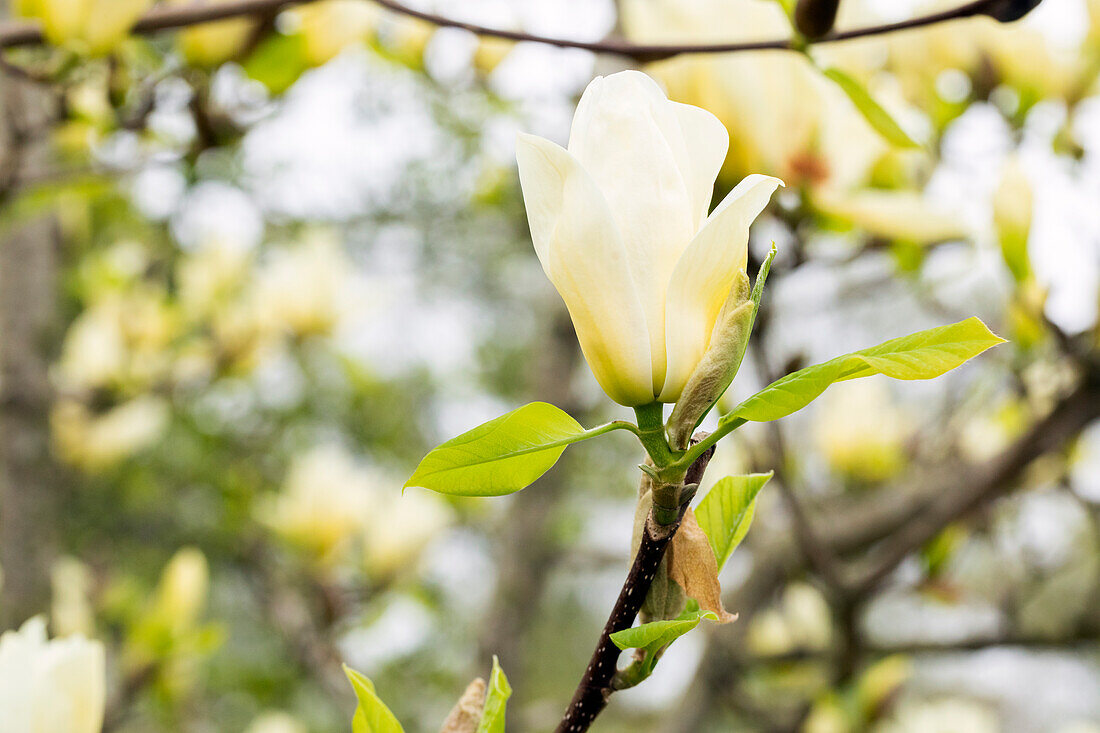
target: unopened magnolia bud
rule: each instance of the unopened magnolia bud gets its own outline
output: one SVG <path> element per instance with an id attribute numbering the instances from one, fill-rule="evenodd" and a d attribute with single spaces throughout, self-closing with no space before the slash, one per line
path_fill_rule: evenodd
<path id="1" fill-rule="evenodd" d="M 1041 0 L 992 0 L 983 7 L 981 12 L 1001 22 L 1012 22 L 1021 18 L 1038 6 Z"/>
<path id="2" fill-rule="evenodd" d="M 840 0 L 799 0 L 794 13 L 795 26 L 800 33 L 807 38 L 814 39 L 822 37 L 832 30 L 836 19 Z"/>
<path id="3" fill-rule="evenodd" d="M 482 678 L 477 678 L 470 683 L 457 703 L 452 709 L 440 730 L 440 733 L 476 733 L 483 714 L 486 694 L 486 683 Z"/>
<path id="4" fill-rule="evenodd" d="M 726 390 L 739 369 L 751 332 L 755 307 L 750 298 L 749 278 L 742 271 L 737 277 L 715 323 L 707 350 L 689 378 L 668 422 L 668 432 L 674 448 L 681 449 L 686 448 L 696 426 Z"/>

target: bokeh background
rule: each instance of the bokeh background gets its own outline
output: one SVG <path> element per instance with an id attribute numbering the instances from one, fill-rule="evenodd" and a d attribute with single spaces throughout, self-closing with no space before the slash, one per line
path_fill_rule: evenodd
<path id="1" fill-rule="evenodd" d="M 4 629 L 45 613 L 54 635 L 88 634 L 109 645 L 109 732 L 325 733 L 348 730 L 353 701 L 339 663 L 364 671 L 410 732 L 435 730 L 466 684 L 498 655 L 513 685 L 509 730 L 551 730 L 563 711 L 626 572 L 636 488 L 637 444 L 618 435 L 576 446 L 540 482 L 512 497 L 466 502 L 399 487 L 430 446 L 533 399 L 556 403 L 588 425 L 630 415 L 603 396 L 581 359 L 567 314 L 532 253 L 513 157 L 517 130 L 565 141 L 576 98 L 593 75 L 644 67 L 677 99 L 713 110 L 732 133 L 716 201 L 746 173 L 777 174 L 788 184 L 753 229 L 751 271 L 774 240 L 779 250 L 755 336 L 731 402 L 793 369 L 903 334 L 977 314 L 1012 342 L 933 383 L 847 382 L 795 417 L 742 429 L 722 445 L 708 476 L 776 469 L 759 503 L 753 530 L 722 576 L 735 625 L 704 628 L 676 642 L 648 683 L 614 697 L 598 731 L 755 731 L 975 733 L 1100 732 L 1100 410 L 1100 2 L 1050 0 L 1012 26 L 983 18 L 813 49 L 814 58 L 856 77 L 923 147 L 899 150 L 871 129 L 842 92 L 802 57 L 787 51 L 680 57 L 643 67 L 613 55 L 480 38 L 382 11 L 367 0 L 326 0 L 276 14 L 127 39 L 102 58 L 47 47 L 9 50 L 0 77 L 0 615 Z M 441 0 L 415 7 L 493 26 L 586 41 L 609 37 L 656 43 L 737 41 L 789 35 L 783 4 L 772 0 Z M 842 0 L 840 28 L 896 20 L 952 3 Z"/>

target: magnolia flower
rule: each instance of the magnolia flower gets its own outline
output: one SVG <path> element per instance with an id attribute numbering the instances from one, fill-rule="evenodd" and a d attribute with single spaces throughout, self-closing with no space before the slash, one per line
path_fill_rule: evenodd
<path id="1" fill-rule="evenodd" d="M 378 23 L 381 12 L 380 6 L 358 0 L 327 0 L 323 2 L 299 7 L 296 12 L 300 20 L 304 59 L 309 65 L 320 66 L 340 54 L 346 47 L 363 42 L 372 37 Z"/>
<path id="2" fill-rule="evenodd" d="M 70 46 L 78 50 L 96 54 L 108 53 L 127 36 L 132 26 L 143 13 L 153 4 L 153 0 L 16 0 L 15 9 L 18 14 L 41 19 L 44 36 L 52 44 Z"/>
<path id="3" fill-rule="evenodd" d="M 177 36 L 177 47 L 188 63 L 200 66 L 214 67 L 233 59 L 242 53 L 255 31 L 255 20 L 243 17 L 236 17 L 218 21 L 199 24 L 180 31 Z M 177 4 L 185 4 L 192 0 L 171 0 Z M 214 3 L 224 3 L 228 0 L 213 0 Z"/>
<path id="4" fill-rule="evenodd" d="M 545 271 L 568 307 L 584 354 L 601 387 L 617 402 L 630 406 L 676 401 L 709 345 L 718 315 L 746 268 L 748 229 L 782 181 L 757 174 L 746 177 L 708 217 L 714 181 L 726 156 L 729 135 L 716 117 L 703 109 L 669 101 L 654 81 L 638 71 L 625 71 L 590 82 L 579 103 L 572 125 L 568 150 L 537 136 L 521 134 L 516 142 L 519 173 L 535 250 Z"/>
<path id="5" fill-rule="evenodd" d="M 369 512 L 377 481 L 376 476 L 360 465 L 346 451 L 334 446 L 320 446 L 295 458 L 290 468 L 282 492 L 259 505 L 258 518 L 288 542 L 305 550 L 323 562 L 334 561 L 363 525 Z"/>
<path id="6" fill-rule="evenodd" d="M 45 619 L 37 617 L 26 622 L 18 632 L 9 631 L 0 636 L 0 719 L 4 733 L 97 733 L 102 729 L 105 701 L 105 673 L 104 650 L 99 642 L 76 636 L 47 641 Z"/>

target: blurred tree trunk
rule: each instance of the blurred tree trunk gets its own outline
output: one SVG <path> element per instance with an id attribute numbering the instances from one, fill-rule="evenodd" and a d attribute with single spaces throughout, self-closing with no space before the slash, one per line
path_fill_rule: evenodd
<path id="1" fill-rule="evenodd" d="M 517 695 L 515 703 L 509 706 L 509 723 L 518 725 L 526 699 L 524 678 L 537 661 L 531 658 L 527 645 L 531 629 L 538 618 L 540 605 L 552 566 L 560 549 L 551 534 L 556 508 L 566 490 L 567 460 L 531 487 L 515 495 L 500 537 L 498 554 L 499 570 L 496 595 L 481 645 L 484 659 L 497 654 Z M 554 404 L 573 415 L 579 415 L 580 407 L 571 386 L 579 360 L 580 352 L 571 321 L 564 309 L 560 309 L 545 334 L 541 348 L 537 349 L 530 380 L 535 398 Z"/>
<path id="2" fill-rule="evenodd" d="M 9 628 L 46 609 L 49 596 L 49 567 L 56 549 L 57 473 L 50 459 L 48 421 L 51 398 L 48 370 L 50 357 L 47 340 L 56 330 L 56 289 L 59 237 L 57 225 L 52 215 L 7 220 L 0 231 L 0 566 L 4 575 L 0 593 L 0 627 Z M 22 174 L 40 168 L 49 155 L 48 131 L 57 113 L 56 99 L 50 91 L 5 72 L 0 75 L 0 172 L 3 188 L 0 192 L 0 205 L 8 205 L 15 195 Z"/>

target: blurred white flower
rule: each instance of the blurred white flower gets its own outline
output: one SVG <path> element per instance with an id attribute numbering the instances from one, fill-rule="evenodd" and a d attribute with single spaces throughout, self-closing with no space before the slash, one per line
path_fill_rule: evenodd
<path id="1" fill-rule="evenodd" d="M 19 0 L 16 4 L 16 10 L 22 14 L 40 18 L 46 39 L 51 43 L 95 54 L 104 54 L 114 50 L 118 42 L 127 36 L 133 24 L 146 9 L 153 4 L 154 0 Z"/>
<path id="2" fill-rule="evenodd" d="M 376 577 L 389 576 L 412 561 L 437 533 L 453 521 L 453 510 L 437 495 L 414 489 L 400 494 L 395 490 L 390 493 L 383 492 L 371 508 L 370 519 L 364 531 L 365 561 L 368 573 Z"/>
<path id="3" fill-rule="evenodd" d="M 1002 730 L 998 717 L 994 711 L 980 703 L 969 699 L 956 697 L 947 697 L 933 700 L 914 700 L 903 702 L 890 719 L 879 724 L 874 729 L 876 733 L 998 733 Z"/>
<path id="4" fill-rule="evenodd" d="M 197 548 L 190 547 L 179 550 L 171 559 L 162 572 L 153 609 L 154 615 L 177 633 L 191 629 L 196 625 L 206 605 L 210 582 L 208 563 L 204 554 Z"/>
<path id="5" fill-rule="evenodd" d="M 126 402 L 100 415 L 95 415 L 82 403 L 72 400 L 60 400 L 50 415 L 51 429 L 56 450 L 64 460 L 87 471 L 98 471 L 112 466 L 132 455 L 152 446 L 162 438 L 169 425 L 170 411 L 168 403 L 161 397 L 145 395 Z"/>
<path id="6" fill-rule="evenodd" d="M 105 666 L 103 645 L 78 635 L 47 641 L 45 619 L 37 617 L 26 622 L 19 631 L 9 631 L 0 636 L 0 720 L 4 733 L 98 733 L 102 728 L 105 704 Z"/>
<path id="7" fill-rule="evenodd" d="M 57 636 L 67 636 L 75 634 L 90 636 L 94 631 L 94 616 L 89 597 L 91 586 L 91 578 L 87 567 L 75 557 L 63 556 L 56 561 L 51 570 L 51 585 L 52 591 L 51 622 Z"/>
<path id="8" fill-rule="evenodd" d="M 911 417 L 893 402 L 889 388 L 884 382 L 876 380 L 857 380 L 833 386 L 815 408 L 813 431 L 815 443 L 832 470 L 841 475 L 862 482 L 880 482 L 896 476 L 904 467 L 906 461 L 905 444 L 912 434 L 913 424 Z"/>
<path id="9" fill-rule="evenodd" d="M 309 65 L 318 66 L 329 61 L 350 45 L 367 41 L 375 31 L 382 12 L 380 7 L 371 2 L 360 0 L 326 0 L 321 2 L 300 7 L 295 10 L 300 26 L 304 59 Z"/>
<path id="10" fill-rule="evenodd" d="M 341 244 L 332 233 L 314 229 L 301 243 L 276 251 L 271 260 L 263 265 L 258 273 L 254 295 L 256 314 L 268 328 L 297 336 L 328 335 L 353 304 L 351 274 L 354 269 Z"/>
<path id="11" fill-rule="evenodd" d="M 302 721 L 287 713 L 279 711 L 266 712 L 255 718 L 244 733 L 308 733 L 308 729 Z"/>
<path id="12" fill-rule="evenodd" d="M 965 236 L 967 231 L 954 214 L 914 193 L 898 190 L 855 191 L 869 182 L 875 164 L 885 155 L 918 160 L 923 153 L 893 151 L 840 89 L 801 54 L 750 53 L 683 55 L 648 67 L 668 87 L 670 98 L 703 107 L 716 114 L 729 131 L 731 143 L 723 171 L 726 180 L 736 180 L 750 172 L 777 176 L 793 187 L 807 189 L 816 208 L 874 235 L 926 242 Z M 625 0 L 622 6 L 624 28 L 632 40 L 651 43 L 755 41 L 789 36 L 792 29 L 781 4 L 770 0 L 703 0 L 686 4 L 674 0 Z M 890 86 L 873 85 L 872 94 L 896 119 L 914 116 L 900 93 Z"/>
<path id="13" fill-rule="evenodd" d="M 312 556 L 314 560 L 326 565 L 350 560 L 349 550 L 361 546 L 365 570 L 374 577 L 385 578 L 410 563 L 439 531 L 453 520 L 453 513 L 446 501 L 435 495 L 414 491 L 401 493 L 399 481 L 357 461 L 343 449 L 335 446 L 320 446 L 296 458 L 292 463 L 281 493 L 260 504 L 257 513 L 258 519 L 286 541 Z"/>
<path id="14" fill-rule="evenodd" d="M 178 32 L 176 38 L 177 48 L 190 65 L 213 67 L 233 59 L 241 53 L 248 43 L 255 30 L 255 21 L 245 17 L 237 17 L 214 22 L 205 23 L 185 28 Z M 169 0 L 177 4 L 190 2 L 192 0 Z M 228 0 L 211 0 L 215 3 L 223 3 Z"/>
<path id="15" fill-rule="evenodd" d="M 358 463 L 344 450 L 335 446 L 320 446 L 293 459 L 281 493 L 258 505 L 258 518 L 285 540 L 315 556 L 317 560 L 328 562 L 335 561 L 364 525 L 375 493 L 374 487 L 378 479 L 373 473 Z"/>

